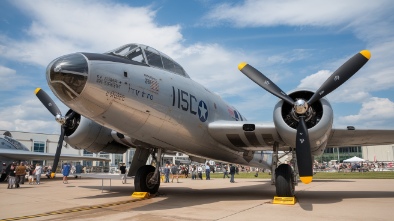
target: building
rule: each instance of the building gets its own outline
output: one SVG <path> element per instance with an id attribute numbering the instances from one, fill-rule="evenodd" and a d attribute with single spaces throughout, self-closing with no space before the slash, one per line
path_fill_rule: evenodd
<path id="1" fill-rule="evenodd" d="M 10 131 L 13 138 L 21 143 L 27 147 L 30 151 L 34 152 L 51 153 L 55 154 L 56 152 L 59 136 L 58 134 L 33 133 L 29 132 L 14 131 Z M 97 166 L 108 167 L 114 162 L 119 162 L 119 157 L 122 161 L 124 155 L 115 156 L 119 154 L 111 154 L 103 153 L 97 154 L 89 153 L 83 150 L 78 150 L 71 147 L 65 142 L 63 142 L 62 154 L 69 154 L 83 156 L 90 156 L 110 158 L 111 162 L 87 161 L 83 160 L 74 162 L 72 163 L 81 162 L 85 166 Z M 39 163 L 42 165 L 52 165 L 54 160 L 42 160 L 40 161 L 32 161 L 33 164 Z M 7 130 L 0 130 L 0 134 L 4 134 Z M 100 165 L 92 165 L 94 162 Z"/>
<path id="2" fill-rule="evenodd" d="M 367 147 L 362 147 L 362 151 L 363 153 L 362 158 L 369 161 L 391 162 L 394 162 L 394 144 L 392 144 L 390 145 L 373 146 Z"/>
<path id="3" fill-rule="evenodd" d="M 391 145 L 367 146 L 359 146 L 339 147 L 334 147 L 326 148 L 322 156 L 314 158 L 319 162 L 328 162 L 332 160 L 337 160 L 339 163 L 346 159 L 356 156 L 365 160 L 370 161 L 390 162 L 394 161 L 394 144 Z"/>

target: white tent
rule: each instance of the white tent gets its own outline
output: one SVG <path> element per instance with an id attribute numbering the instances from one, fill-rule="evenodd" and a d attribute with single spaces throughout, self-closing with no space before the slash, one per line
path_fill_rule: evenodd
<path id="1" fill-rule="evenodd" d="M 366 161 L 364 159 L 354 156 L 354 157 L 344 160 L 343 162 L 361 162 Z"/>

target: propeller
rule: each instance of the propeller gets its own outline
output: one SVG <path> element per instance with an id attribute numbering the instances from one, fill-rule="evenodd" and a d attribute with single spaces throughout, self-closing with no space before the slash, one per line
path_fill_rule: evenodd
<path id="1" fill-rule="evenodd" d="M 65 131 L 68 127 L 70 119 L 74 117 L 75 113 L 76 112 L 72 111 L 65 117 L 63 117 L 58 107 L 48 95 L 47 93 L 40 88 L 35 89 L 35 93 L 38 98 L 46 108 L 50 111 L 53 116 L 55 116 L 56 121 L 60 123 L 61 125 L 61 131 L 55 155 L 54 163 L 53 164 L 51 174 L 51 178 L 54 178 L 58 164 L 61 152 L 63 142 L 65 133 Z"/>
<path id="2" fill-rule="evenodd" d="M 308 128 L 307 127 L 305 121 L 306 112 L 311 105 L 333 91 L 340 86 L 356 73 L 371 57 L 371 53 L 367 50 L 363 50 L 352 57 L 341 66 L 327 79 L 308 101 L 301 99 L 295 101 L 285 93 L 267 77 L 249 64 L 243 62 L 238 65 L 238 69 L 244 74 L 267 91 L 293 106 L 293 108 L 299 119 L 296 136 L 296 150 L 297 164 L 301 181 L 306 184 L 311 182 L 313 177 L 312 159 Z"/>

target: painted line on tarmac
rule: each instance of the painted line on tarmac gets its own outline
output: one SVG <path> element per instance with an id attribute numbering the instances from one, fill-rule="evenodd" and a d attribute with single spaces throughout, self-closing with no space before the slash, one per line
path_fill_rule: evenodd
<path id="1" fill-rule="evenodd" d="M 133 202 L 136 202 L 152 198 L 151 196 L 150 198 L 138 199 L 127 200 L 114 203 L 101 204 L 90 206 L 85 206 L 77 208 L 59 210 L 50 212 L 24 216 L 16 217 L 12 218 L 0 219 L 0 221 L 11 221 L 29 219 L 55 215 L 59 215 L 69 213 L 85 211 L 89 210 L 105 208 L 114 206 L 121 205 Z"/>

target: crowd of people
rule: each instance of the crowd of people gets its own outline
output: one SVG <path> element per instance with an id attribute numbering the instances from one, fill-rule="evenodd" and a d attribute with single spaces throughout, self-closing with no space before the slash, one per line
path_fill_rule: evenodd
<path id="1" fill-rule="evenodd" d="M 179 176 L 182 175 L 186 178 L 191 174 L 191 180 L 203 180 L 203 173 L 205 173 L 205 179 L 209 181 L 211 177 L 211 173 L 215 173 L 215 166 L 208 164 L 210 163 L 202 164 L 182 165 L 178 166 L 174 164 L 167 162 L 165 166 L 160 169 L 161 175 L 162 173 L 164 183 L 169 183 L 171 177 L 171 182 L 173 182 L 175 178 L 178 183 L 179 181 Z M 223 178 L 230 178 L 231 183 L 235 182 L 233 176 L 239 172 L 239 167 L 231 164 L 227 165 L 229 166 L 224 166 L 222 169 L 223 174 Z"/>
<path id="2" fill-rule="evenodd" d="M 393 169 L 394 167 L 393 163 L 375 162 L 348 162 L 338 163 L 322 162 L 324 163 L 315 162 L 314 165 L 314 171 L 317 172 L 336 172 L 334 171 L 341 172 L 359 172 L 378 171 L 382 171 L 388 169 Z"/>
<path id="3" fill-rule="evenodd" d="M 45 174 L 46 178 L 50 178 L 51 174 L 52 166 L 43 166 L 39 163 L 33 164 L 28 164 L 24 162 L 13 162 L 8 165 L 5 163 L 1 164 L 3 169 L 1 172 L 1 181 L 5 181 L 8 182 L 8 189 L 19 188 L 25 183 L 26 178 L 29 185 L 40 185 L 41 180 L 41 176 Z M 71 174 L 77 174 L 82 172 L 82 168 L 79 161 L 76 166 L 73 166 L 69 163 L 64 163 L 61 168 L 61 170 L 63 177 L 63 183 L 65 184 L 69 183 L 67 177 Z"/>
<path id="4" fill-rule="evenodd" d="M 24 162 L 16 163 L 18 162 L 13 162 L 8 165 L 7 166 L 4 162 L 2 166 L 6 169 L 3 169 L 2 174 L 2 180 L 7 181 L 8 183 L 8 189 L 19 188 L 20 188 L 20 185 L 24 184 L 26 177 L 28 178 L 28 181 L 30 185 L 37 184 L 35 185 L 40 185 L 40 179 L 43 172 L 43 168 L 38 162 L 36 165 L 30 164 L 32 165 L 28 165 Z"/>
<path id="5" fill-rule="evenodd" d="M 234 175 L 241 171 L 250 172 L 250 168 L 230 164 L 217 167 L 208 163 L 204 164 L 178 165 L 167 162 L 165 166 L 160 169 L 164 183 L 175 182 L 173 181 L 179 182 L 180 175 L 181 177 L 188 178 L 191 173 L 191 180 L 203 180 L 203 175 L 205 172 L 205 180 L 211 180 L 211 173 L 215 173 L 217 168 L 223 174 L 223 178 L 229 178 L 231 183 L 235 182 L 234 179 Z M 13 162 L 8 165 L 3 164 L 2 179 L 8 182 L 8 189 L 19 188 L 21 184 L 22 186 L 27 178 L 29 185 L 40 185 L 42 175 L 44 175 L 48 178 L 51 178 L 51 166 L 43 166 L 38 163 L 34 165 L 28 165 L 24 162 L 16 163 L 18 162 Z M 60 169 L 63 176 L 63 183 L 68 185 L 68 178 L 72 173 L 77 179 L 79 174 L 83 173 L 84 170 L 79 162 L 75 165 L 65 162 L 58 169 Z M 122 162 L 119 166 L 122 183 L 126 184 L 127 170 L 125 164 Z M 258 170 L 256 170 L 256 178 L 258 175 Z"/>

